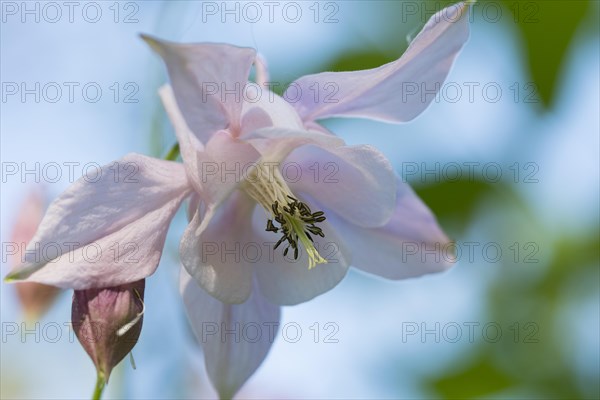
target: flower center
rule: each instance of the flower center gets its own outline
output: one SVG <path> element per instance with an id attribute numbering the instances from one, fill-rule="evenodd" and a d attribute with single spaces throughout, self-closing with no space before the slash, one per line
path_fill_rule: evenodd
<path id="1" fill-rule="evenodd" d="M 325 221 L 326 218 L 323 211 L 312 212 L 307 204 L 296 199 L 287 185 L 275 163 L 260 163 L 251 171 L 244 182 L 243 189 L 264 208 L 268 216 L 266 231 L 277 233 L 281 231 L 282 236 L 274 246 L 276 250 L 282 243 L 288 242 L 282 254 L 286 256 L 291 247 L 294 252 L 294 259 L 298 259 L 299 249 L 298 244 L 301 243 L 307 252 L 309 259 L 309 270 L 319 264 L 328 262 L 318 252 L 314 245 L 312 235 L 324 236 L 323 230 L 315 224 Z M 274 221 L 280 225 L 275 226 Z"/>

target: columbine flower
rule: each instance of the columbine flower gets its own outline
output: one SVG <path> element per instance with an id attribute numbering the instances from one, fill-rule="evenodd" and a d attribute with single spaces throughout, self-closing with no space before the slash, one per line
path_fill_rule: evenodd
<path id="1" fill-rule="evenodd" d="M 207 321 L 218 326 L 249 323 L 271 327 L 279 321 L 279 305 L 299 304 L 331 289 L 342 279 L 350 265 L 394 280 L 445 270 L 452 262 L 444 257 L 424 257 L 419 251 L 406 251 L 405 244 L 439 251 L 448 240 L 429 211 L 408 186 L 395 176 L 390 164 L 380 152 L 369 146 L 349 146 L 318 124 L 317 120 L 334 116 L 362 117 L 394 122 L 409 121 L 426 108 L 432 97 L 402 96 L 407 83 L 420 89 L 439 87 L 468 36 L 467 5 L 460 3 L 433 16 L 399 60 L 371 70 L 310 75 L 300 78 L 291 85 L 309 94 L 311 87 L 333 83 L 337 90 L 334 102 L 305 95 L 292 104 L 267 90 L 257 99 L 255 90 L 269 86 L 266 65 L 253 49 L 220 44 L 174 44 L 145 36 L 144 38 L 166 63 L 171 83 L 159 92 L 176 133 L 183 164 L 133 154 L 77 181 L 51 205 L 33 241 L 39 248 L 30 247 L 23 265 L 8 277 L 80 289 L 110 287 L 137 281 L 153 273 L 159 260 L 170 220 L 184 199 L 190 196 L 189 223 L 179 246 L 183 266 L 181 287 L 189 319 L 204 349 L 208 373 L 221 397 L 231 397 L 264 360 L 272 342 L 272 332 L 264 332 L 257 341 L 227 340 L 203 337 Z M 38 250 L 52 243 L 58 244 L 52 257 Z M 256 84 L 249 84 L 248 79 L 253 62 L 256 67 Z M 286 167 L 290 165 L 298 169 L 292 180 Z"/>

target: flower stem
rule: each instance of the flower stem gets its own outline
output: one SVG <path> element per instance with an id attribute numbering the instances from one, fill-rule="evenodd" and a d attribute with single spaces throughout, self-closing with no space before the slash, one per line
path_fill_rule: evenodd
<path id="1" fill-rule="evenodd" d="M 105 386 L 105 382 L 104 375 L 102 372 L 98 372 L 97 377 L 96 385 L 92 396 L 92 400 L 100 400 Z"/>
<path id="2" fill-rule="evenodd" d="M 166 157 L 165 156 L 165 160 L 171 161 L 175 161 L 179 155 L 180 154 L 180 150 L 179 143 L 176 143 L 170 150 Z"/>

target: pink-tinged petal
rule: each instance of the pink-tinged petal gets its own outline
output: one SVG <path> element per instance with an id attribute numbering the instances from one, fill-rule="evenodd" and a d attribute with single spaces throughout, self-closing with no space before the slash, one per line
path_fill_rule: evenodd
<path id="1" fill-rule="evenodd" d="M 277 127 L 260 129 L 246 134 L 242 138 L 260 152 L 261 156 L 261 162 L 280 163 L 293 151 L 302 146 L 309 145 L 313 145 L 324 148 L 331 149 L 344 146 L 345 142 L 338 137 L 320 132 L 294 129 L 278 128 Z"/>
<path id="2" fill-rule="evenodd" d="M 384 225 L 391 217 L 394 211 L 396 196 L 396 179 L 391 165 L 384 155 L 374 148 L 366 145 L 323 148 L 309 144 L 294 150 L 283 163 L 282 172 L 294 193 L 304 193 L 315 199 L 323 207 L 333 211 L 352 223 L 364 227 L 376 227 Z"/>
<path id="3" fill-rule="evenodd" d="M 324 238 L 313 235 L 316 249 L 322 257 L 329 262 L 320 264 L 311 269 L 307 268 L 309 264 L 307 253 L 303 245 L 299 244 L 299 257 L 295 261 L 292 248 L 286 256 L 282 256 L 285 243 L 276 249 L 272 248 L 282 235 L 263 231 L 266 223 L 264 212 L 257 210 L 254 217 L 254 225 L 256 230 L 254 242 L 261 248 L 260 258 L 254 262 L 254 268 L 260 289 L 264 296 L 272 303 L 282 305 L 295 305 L 309 300 L 332 289 L 342 280 L 346 273 L 350 264 L 350 252 L 340 238 L 339 232 L 335 231 L 327 221 L 317 224 L 323 230 Z"/>
<path id="4" fill-rule="evenodd" d="M 249 48 L 242 48 L 230 45 L 209 43 L 199 44 L 177 44 L 142 35 L 143 39 L 161 56 L 167 67 L 170 80 L 177 103 L 188 126 L 202 142 L 206 143 L 215 132 L 224 129 L 228 129 L 235 134 L 239 133 L 243 100 L 243 91 L 248 79 L 251 66 L 256 56 L 256 50 Z"/>
<path id="5" fill-rule="evenodd" d="M 251 219 L 256 203 L 241 191 L 237 191 L 230 195 L 213 213 L 205 213 L 199 208 L 183 235 L 180 245 L 180 255 L 181 261 L 189 274 L 212 296 L 226 303 L 234 303 L 238 304 L 246 301 L 251 291 L 253 266 L 251 260 L 245 257 L 243 251 L 245 244 L 254 240 L 251 223 Z"/>
<path id="6" fill-rule="evenodd" d="M 216 132 L 206 145 L 204 152 L 197 153 L 197 162 L 202 190 L 200 194 L 207 207 L 207 215 L 212 215 L 216 209 L 244 179 L 261 156 L 251 144 L 236 139 L 227 131 Z M 203 222 L 198 230 L 203 230 L 207 223 Z M 211 218 L 203 218 L 207 221 Z"/>
<path id="7" fill-rule="evenodd" d="M 203 350 L 207 372 L 212 383 L 221 399 L 231 399 L 239 389 L 259 367 L 266 357 L 276 336 L 280 319 L 280 308 L 267 302 L 256 289 L 244 304 L 225 304 L 215 299 L 198 286 L 195 280 L 182 268 L 181 273 L 181 291 L 190 324 Z"/>
<path id="8" fill-rule="evenodd" d="M 265 58 L 260 54 L 257 53 L 254 63 L 255 69 L 255 80 L 258 85 L 264 88 L 268 88 L 267 84 L 270 78 L 268 65 Z"/>
<path id="9" fill-rule="evenodd" d="M 295 81 L 288 90 L 302 90 L 303 96 L 293 104 L 304 121 L 308 122 L 329 117 L 361 117 L 390 122 L 402 122 L 411 120 L 424 111 L 439 90 L 449 71 L 455 58 L 469 36 L 468 15 L 468 5 L 463 2 L 446 8 L 432 16 L 417 37 L 413 40 L 404 54 L 397 60 L 374 69 L 350 72 L 328 72 L 302 77 Z M 319 97 L 315 102 L 314 87 L 331 95 Z M 295 97 L 289 94 L 285 98 Z"/>
<path id="10" fill-rule="evenodd" d="M 383 227 L 371 229 L 360 228 L 338 217 L 330 218 L 331 222 L 348 247 L 352 249 L 352 265 L 364 271 L 390 279 L 403 279 L 446 270 L 454 264 L 453 246 L 441 229 L 432 213 L 407 184 L 398 181 L 397 201 L 395 212 L 389 222 Z"/>
<path id="11" fill-rule="evenodd" d="M 201 202 L 201 198 L 199 194 L 195 192 L 190 196 L 186 209 L 186 215 L 189 223 L 190 222 L 191 222 L 199 207 Z"/>
<path id="12" fill-rule="evenodd" d="M 305 121 L 304 125 L 305 129 L 306 129 L 310 131 L 316 131 L 322 133 L 332 135 L 336 135 L 331 131 L 329 130 L 319 123 L 314 121 Z"/>
<path id="13" fill-rule="evenodd" d="M 36 234 L 27 248 L 23 263 L 6 277 L 6 281 L 25 280 L 48 284 L 65 288 L 84 289 L 116 286 L 140 280 L 153 273 L 159 262 L 169 224 L 182 201 L 191 191 L 183 166 L 178 163 L 160 160 L 136 154 L 131 154 L 120 160 L 88 173 L 73 184 L 51 204 Z"/>
<path id="14" fill-rule="evenodd" d="M 180 147 L 180 153 L 183 160 L 186 173 L 191 183 L 197 191 L 201 190 L 200 178 L 197 163 L 197 153 L 204 150 L 204 146 L 196 136 L 192 133 L 178 107 L 174 95 L 172 88 L 168 85 L 164 85 L 159 90 L 159 95 L 173 127 Z"/>
<path id="15" fill-rule="evenodd" d="M 294 192 L 299 191 L 305 193 L 314 198 L 323 206 L 338 213 L 355 224 L 366 227 L 374 227 L 383 225 L 388 221 L 394 211 L 396 188 L 396 179 L 390 163 L 383 154 L 370 146 L 345 146 L 344 141 L 335 136 L 315 131 L 305 131 L 277 128 L 265 128 L 244 135 L 243 139 L 252 144 L 262 155 L 262 162 L 280 163 L 282 174 Z"/>
<path id="16" fill-rule="evenodd" d="M 242 110 L 242 130 L 240 134 L 240 138 L 244 139 L 247 135 L 251 134 L 258 129 L 272 127 L 293 130 L 305 130 L 303 122 L 295 109 L 280 96 L 255 84 L 249 84 L 246 88 L 246 95 L 243 97 L 248 100 L 244 102 Z"/>

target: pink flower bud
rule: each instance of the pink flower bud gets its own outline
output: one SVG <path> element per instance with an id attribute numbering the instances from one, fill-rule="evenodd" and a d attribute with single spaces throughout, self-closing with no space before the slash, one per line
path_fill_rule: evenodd
<path id="1" fill-rule="evenodd" d="M 98 376 L 107 382 L 112 369 L 130 352 L 137 342 L 142 328 L 144 305 L 143 300 L 145 284 L 145 280 L 140 280 L 132 283 L 109 288 L 99 289 L 75 290 L 73 295 L 72 312 L 72 322 L 77 338 L 96 366 Z"/>

